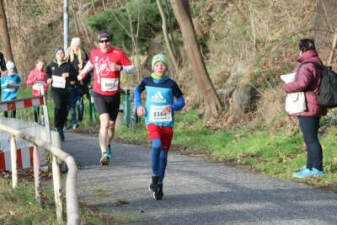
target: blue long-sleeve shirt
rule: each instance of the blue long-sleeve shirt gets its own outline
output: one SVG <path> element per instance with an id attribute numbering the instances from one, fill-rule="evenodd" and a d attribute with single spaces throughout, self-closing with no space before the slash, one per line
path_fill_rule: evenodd
<path id="1" fill-rule="evenodd" d="M 162 113 L 162 107 L 170 106 L 173 111 L 177 111 L 183 108 L 185 104 L 184 98 L 182 93 L 175 81 L 171 80 L 168 76 L 160 80 L 156 80 L 151 77 L 146 77 L 141 83 L 135 90 L 135 101 L 137 109 L 141 104 L 141 94 L 146 88 L 147 94 L 145 106 L 145 121 L 147 125 L 151 123 L 160 126 L 166 126 L 173 127 L 174 123 L 174 113 L 168 114 Z M 176 98 L 176 102 L 174 104 L 174 98 Z"/>
<path id="2" fill-rule="evenodd" d="M 21 80 L 18 74 L 10 74 L 12 75 L 2 76 L 1 79 L 1 90 L 2 88 L 1 96 L 1 100 L 4 101 L 9 101 L 17 98 L 18 93 L 18 89 L 21 85 Z"/>

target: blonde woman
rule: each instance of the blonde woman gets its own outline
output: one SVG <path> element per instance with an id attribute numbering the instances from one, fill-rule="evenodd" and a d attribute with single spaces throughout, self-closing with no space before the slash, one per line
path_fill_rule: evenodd
<path id="1" fill-rule="evenodd" d="M 79 127 L 78 122 L 82 121 L 83 117 L 84 108 L 83 97 L 84 94 L 88 94 L 88 86 L 90 82 L 91 76 L 87 76 L 86 79 L 80 82 L 77 80 L 70 83 L 70 106 L 69 108 L 71 116 L 72 124 L 72 128 L 75 129 Z M 76 77 L 85 65 L 89 58 L 86 52 L 81 47 L 81 41 L 79 37 L 74 37 L 71 42 L 71 44 L 67 52 L 66 60 L 73 65 L 76 72 Z"/>

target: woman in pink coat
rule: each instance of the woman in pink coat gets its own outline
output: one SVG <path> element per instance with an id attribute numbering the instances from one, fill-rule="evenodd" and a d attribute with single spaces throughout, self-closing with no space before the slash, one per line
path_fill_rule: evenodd
<path id="1" fill-rule="evenodd" d="M 48 90 L 48 84 L 46 81 L 46 73 L 44 69 L 44 65 L 45 65 L 44 61 L 42 59 L 38 59 L 36 62 L 36 66 L 30 73 L 27 80 L 27 86 L 32 85 L 32 95 L 34 96 L 38 96 L 42 95 L 41 91 L 42 89 L 44 90 L 44 94 L 46 95 Z M 34 121 L 37 122 L 38 122 L 39 109 L 39 106 L 34 106 Z"/>
<path id="2" fill-rule="evenodd" d="M 300 54 L 297 60 L 300 64 L 295 68 L 294 72 L 297 72 L 297 78 L 296 80 L 285 85 L 285 89 L 286 93 L 299 92 L 305 92 L 306 106 L 307 110 L 300 113 L 293 114 L 290 116 L 297 116 L 299 121 L 300 128 L 302 132 L 306 146 L 307 156 L 307 163 L 303 166 L 301 171 L 292 174 L 297 178 L 302 178 L 321 175 L 323 174 L 322 155 L 322 148 L 318 139 L 318 133 L 320 116 L 326 114 L 326 109 L 319 106 L 315 93 L 318 94 L 319 88 L 321 81 L 321 70 L 312 63 L 301 64 L 305 62 L 313 62 L 322 65 L 322 63 L 316 51 L 314 41 L 311 39 L 302 39 L 299 43 Z"/>

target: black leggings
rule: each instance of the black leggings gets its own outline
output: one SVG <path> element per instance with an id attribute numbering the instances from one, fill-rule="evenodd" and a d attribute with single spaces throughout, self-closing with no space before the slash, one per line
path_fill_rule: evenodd
<path id="1" fill-rule="evenodd" d="M 52 89 L 52 97 L 54 101 L 54 124 L 56 129 L 61 130 L 62 130 L 67 118 L 67 108 L 69 105 L 69 92 L 67 91 L 62 92 L 58 91 L 53 91 Z"/>
<path id="2" fill-rule="evenodd" d="M 316 116 L 299 116 L 298 118 L 300 127 L 303 134 L 304 140 L 306 145 L 307 155 L 307 163 L 306 167 L 310 169 L 315 168 L 319 170 L 323 170 L 322 161 L 323 156 L 322 155 L 322 148 L 318 139 L 318 135 L 319 123 L 320 117 Z"/>
<path id="3" fill-rule="evenodd" d="M 11 113 L 11 118 L 16 118 L 16 110 L 13 110 Z M 8 113 L 9 115 L 8 111 L 4 111 L 4 117 L 8 118 Z"/>

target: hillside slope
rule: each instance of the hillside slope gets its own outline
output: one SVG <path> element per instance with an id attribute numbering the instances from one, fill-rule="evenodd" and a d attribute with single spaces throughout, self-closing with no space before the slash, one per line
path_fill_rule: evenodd
<path id="1" fill-rule="evenodd" d="M 232 124 L 249 121 L 253 118 L 260 120 L 272 121 L 284 111 L 283 99 L 284 99 L 283 85 L 279 79 L 279 75 L 290 72 L 295 65 L 298 52 L 297 44 L 300 39 L 306 37 L 313 38 L 315 34 L 315 19 L 318 0 L 308 0 L 304 1 L 292 0 L 285 0 L 263 1 L 257 0 L 241 1 L 190 0 L 194 25 L 210 76 L 225 105 L 221 126 L 226 125 L 235 112 L 231 107 L 233 100 L 232 92 L 236 88 L 250 87 L 252 91 L 248 104 L 252 106 L 245 110 L 246 115 L 231 119 Z M 21 1 L 5 1 L 15 59 L 21 76 L 25 79 L 32 68 L 37 57 L 44 58 L 48 63 L 52 60 L 54 47 L 63 45 L 63 28 L 62 15 L 63 5 L 50 0 L 43 0 L 38 2 L 33 0 L 23 0 Z M 82 38 L 84 47 L 89 50 L 94 47 L 95 33 L 89 31 L 85 24 L 88 15 L 93 15 L 105 9 L 118 6 L 115 1 L 82 1 L 71 1 L 69 6 L 70 20 L 70 37 L 78 36 Z M 190 69 L 185 56 L 183 60 L 180 74 L 177 78 L 186 93 L 188 105 L 193 108 L 201 106 L 199 93 L 194 85 L 189 85 L 192 78 Z M 179 30 L 176 34 L 178 47 L 184 56 L 180 33 Z M 328 46 L 318 49 L 325 61 L 327 56 Z M 156 47 L 157 51 L 165 51 L 165 46 L 161 41 Z M 334 0 L 324 1 L 333 5 Z M 329 7 L 330 12 L 334 7 Z M 325 35 L 329 41 L 329 35 Z M 227 93 L 224 97 L 223 93 Z"/>

